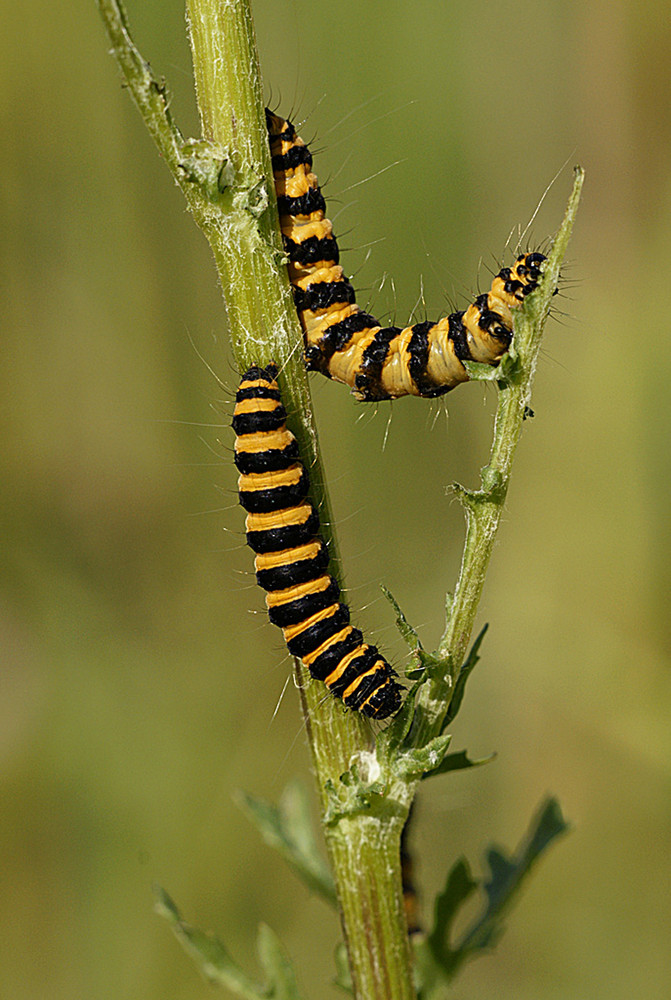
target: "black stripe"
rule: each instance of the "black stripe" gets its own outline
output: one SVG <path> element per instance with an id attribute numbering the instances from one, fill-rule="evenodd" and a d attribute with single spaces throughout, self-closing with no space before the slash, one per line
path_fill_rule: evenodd
<path id="1" fill-rule="evenodd" d="M 271 592 L 302 584 L 321 576 L 329 561 L 327 546 L 320 539 L 314 539 L 320 543 L 316 557 L 297 560 L 294 556 L 294 561 L 274 568 L 257 571 L 256 576 L 259 585 L 265 590 Z"/>
<path id="2" fill-rule="evenodd" d="M 305 364 L 308 371 L 317 371 L 329 379 L 332 377 L 328 367 L 329 359 L 325 359 L 319 345 L 310 345 L 305 347 L 304 357 Z"/>
<path id="3" fill-rule="evenodd" d="M 235 432 L 238 436 L 273 431 L 284 427 L 286 420 L 286 412 L 283 406 L 279 405 L 273 411 L 261 410 L 246 413 L 234 414 L 232 425 Z"/>
<path id="4" fill-rule="evenodd" d="M 429 344 L 428 332 L 432 324 L 428 322 L 416 324 L 412 327 L 412 333 L 408 345 L 408 349 L 409 359 L 408 364 L 409 372 L 415 384 L 419 386 L 425 375 L 428 360 Z"/>
<path id="5" fill-rule="evenodd" d="M 541 265 L 548 259 L 542 253 L 536 252 L 532 252 L 518 258 L 518 272 L 527 273 L 532 282 L 537 283 L 540 279 L 542 275 Z"/>
<path id="6" fill-rule="evenodd" d="M 334 237 L 319 238 L 315 236 L 309 237 L 301 242 L 296 242 L 287 236 L 283 236 L 284 247 L 290 261 L 303 265 L 313 264 L 322 261 L 328 261 L 336 265 L 339 261 L 339 252 L 337 243 Z"/>
<path id="7" fill-rule="evenodd" d="M 283 127 L 288 124 L 291 128 L 290 122 L 286 122 L 268 108 L 265 108 L 266 126 L 271 136 L 273 136 L 272 127 L 277 123 Z"/>
<path id="8" fill-rule="evenodd" d="M 330 361 L 333 354 L 342 351 L 348 346 L 353 334 L 374 328 L 379 326 L 378 321 L 368 313 L 360 310 L 338 322 L 331 325 L 325 330 L 320 342 L 320 350 L 326 362 Z"/>
<path id="9" fill-rule="evenodd" d="M 280 173 L 282 174 L 291 169 L 295 169 L 297 166 L 304 165 L 311 169 L 313 163 L 311 153 L 306 145 L 300 145 L 296 144 L 283 154 L 280 153 L 272 155 L 272 166 L 274 173 Z"/>
<path id="10" fill-rule="evenodd" d="M 309 543 L 319 529 L 319 519 L 317 514 L 313 509 L 305 522 L 301 524 L 293 524 L 280 526 L 273 528 L 256 531 L 248 531 L 246 535 L 248 545 L 257 553 L 264 553 L 280 551 L 287 548 L 297 547 Z"/>
<path id="11" fill-rule="evenodd" d="M 303 500 L 307 493 L 309 486 L 309 478 L 305 469 L 301 467 L 301 475 L 298 481 L 294 484 L 285 485 L 267 489 L 260 489 L 246 488 L 243 480 L 239 495 L 241 505 L 248 511 L 252 513 L 267 513 L 278 510 L 282 510 L 296 506 Z"/>
<path id="12" fill-rule="evenodd" d="M 241 377 L 241 385 L 247 381 L 265 381 L 269 383 L 275 379 L 278 373 L 278 365 L 271 361 L 265 368 L 255 364 L 250 367 Z"/>
<path id="13" fill-rule="evenodd" d="M 413 331 L 408 346 L 409 359 L 408 366 L 410 375 L 421 396 L 432 398 L 446 393 L 451 387 L 436 384 L 428 375 L 426 370 L 428 365 L 430 341 L 429 332 L 436 325 L 430 322 L 422 322 L 411 327 Z"/>
<path id="14" fill-rule="evenodd" d="M 501 279 L 504 283 L 510 279 L 512 275 L 512 269 L 509 267 L 503 267 L 496 276 L 494 280 L 497 278 Z"/>
<path id="15" fill-rule="evenodd" d="M 459 361 L 472 360 L 472 357 L 465 328 L 462 322 L 464 311 L 451 313 L 448 318 L 448 338 L 453 346 L 455 355 Z"/>
<path id="16" fill-rule="evenodd" d="M 270 140 L 280 140 L 289 142 L 293 142 L 296 138 L 296 132 L 294 126 L 290 121 L 281 119 L 280 117 L 275 115 L 268 109 L 266 109 L 266 123 L 269 134 Z M 280 132 L 275 132 L 274 128 L 278 127 L 282 128 Z"/>
<path id="17" fill-rule="evenodd" d="M 356 710 L 360 710 L 369 697 L 379 688 L 388 682 L 388 675 L 386 670 L 387 664 L 376 650 L 379 666 L 374 672 L 363 677 L 353 692 L 344 699 L 346 705 Z"/>
<path id="18" fill-rule="evenodd" d="M 302 195 L 293 197 L 285 195 L 279 195 L 277 199 L 278 205 L 278 211 L 281 216 L 306 216 L 316 212 L 324 212 L 326 207 L 324 199 L 319 188 L 310 188 Z"/>
<path id="19" fill-rule="evenodd" d="M 355 651 L 362 644 L 363 638 L 362 633 L 357 628 L 353 627 L 345 639 L 333 644 L 316 658 L 309 668 L 312 676 L 317 679 L 324 681 L 337 668 L 344 656 Z"/>
<path id="20" fill-rule="evenodd" d="M 236 394 L 236 402 L 240 402 L 252 399 L 270 399 L 282 402 L 278 388 L 268 384 L 257 386 L 249 386 L 239 389 Z"/>
<path id="21" fill-rule="evenodd" d="M 346 689 L 357 680 L 356 679 L 372 667 L 379 658 L 377 647 L 371 646 L 364 650 L 362 645 L 362 652 L 350 661 L 342 675 L 330 685 L 330 689 L 335 696 L 342 697 Z"/>
<path id="22" fill-rule="evenodd" d="M 504 290 L 509 294 L 519 301 L 522 301 L 525 293 L 525 288 L 524 283 L 516 278 L 512 277 L 513 273 L 510 267 L 506 267 L 501 270 L 497 277 L 501 278 L 504 284 Z"/>
<path id="23" fill-rule="evenodd" d="M 241 473 L 261 473 L 271 471 L 280 471 L 285 469 L 293 462 L 299 459 L 299 455 L 297 443 L 294 438 L 285 449 L 268 449 L 261 452 L 250 452 L 240 449 L 236 451 L 234 459 L 236 466 Z"/>
<path id="24" fill-rule="evenodd" d="M 362 396 L 365 401 L 383 400 L 389 398 L 389 394 L 383 388 L 381 382 L 382 370 L 389 354 L 391 344 L 402 331 L 397 327 L 387 327 L 378 329 L 373 339 L 363 353 L 360 370 L 355 379 L 355 388 Z"/>
<path id="25" fill-rule="evenodd" d="M 402 690 L 398 684 L 391 680 L 387 679 L 376 691 L 362 710 L 364 714 L 370 717 L 380 719 L 384 719 L 396 713 L 401 706 L 402 700 Z"/>
<path id="26" fill-rule="evenodd" d="M 313 652 L 329 639 L 334 636 L 349 624 L 350 616 L 349 610 L 346 605 L 341 603 L 333 606 L 333 614 L 313 624 L 286 643 L 291 654 L 302 658 Z"/>
<path id="27" fill-rule="evenodd" d="M 507 351 L 512 339 L 512 330 L 506 326 L 503 317 L 494 311 L 489 309 L 488 294 L 478 297 L 475 304 L 480 310 L 480 316 L 478 320 L 478 327 L 502 343 Z"/>
<path id="28" fill-rule="evenodd" d="M 329 585 L 322 591 L 308 594 L 287 603 L 269 608 L 269 618 L 272 623 L 281 627 L 296 625 L 310 616 L 337 602 L 340 593 L 340 589 L 337 583 L 333 578 L 329 578 Z"/>
<path id="29" fill-rule="evenodd" d="M 307 310 L 315 311 L 327 308 L 332 305 L 338 303 L 351 304 L 355 302 L 355 292 L 351 284 L 345 278 L 328 281 L 316 282 L 307 286 L 307 288 L 294 287 L 294 299 L 296 307 L 299 312 Z"/>

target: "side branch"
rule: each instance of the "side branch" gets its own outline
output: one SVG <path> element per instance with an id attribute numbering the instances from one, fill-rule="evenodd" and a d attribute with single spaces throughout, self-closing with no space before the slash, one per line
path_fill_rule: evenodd
<path id="1" fill-rule="evenodd" d="M 578 207 L 584 176 L 583 168 L 577 167 L 572 191 L 565 216 L 545 265 L 542 284 L 529 298 L 515 320 L 515 335 L 510 353 L 503 360 L 496 374 L 500 392 L 489 464 L 482 471 L 481 489 L 472 491 L 456 484 L 454 491 L 466 510 L 467 532 L 459 577 L 447 616 L 446 628 L 436 653 L 442 669 L 434 673 L 419 695 L 417 725 L 413 734 L 415 745 L 420 745 L 439 732 L 454 692 L 454 687 L 467 653 L 487 570 L 506 497 L 515 452 L 529 408 L 531 393 L 544 326 L 557 285 L 560 269 L 568 244 Z"/>
<path id="2" fill-rule="evenodd" d="M 172 118 L 168 104 L 166 85 L 155 78 L 148 63 L 144 60 L 131 38 L 126 13 L 121 0 L 96 0 L 112 46 L 112 52 L 121 70 L 138 109 L 154 141 L 176 179 L 181 183 L 180 172 L 181 150 L 183 138 Z"/>

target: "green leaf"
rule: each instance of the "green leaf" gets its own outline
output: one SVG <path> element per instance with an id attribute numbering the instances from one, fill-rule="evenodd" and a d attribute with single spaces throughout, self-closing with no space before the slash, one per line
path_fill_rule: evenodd
<path id="1" fill-rule="evenodd" d="M 501 377 L 498 368 L 487 364 L 473 361 L 463 360 L 462 363 L 468 375 L 470 380 L 498 381 Z"/>
<path id="2" fill-rule="evenodd" d="M 487 622 L 483 627 L 475 640 L 466 660 L 462 666 L 456 681 L 455 686 L 454 694 L 451 700 L 449 708 L 441 729 L 442 732 L 455 718 L 461 706 L 463 700 L 466 683 L 472 671 L 480 659 L 479 650 L 489 626 Z"/>
<path id="3" fill-rule="evenodd" d="M 479 886 L 479 882 L 472 878 L 467 860 L 461 857 L 454 865 L 450 871 L 443 891 L 437 896 L 434 909 L 434 926 L 426 942 L 437 964 L 446 972 L 452 967 L 455 953 L 449 942 L 452 926 L 457 914 L 465 902 Z"/>
<path id="4" fill-rule="evenodd" d="M 433 770 L 423 774 L 425 779 L 433 776 L 447 773 L 453 771 L 477 767 L 491 762 L 496 758 L 496 754 L 492 754 L 484 758 L 473 760 L 469 758 L 466 751 L 459 751 L 445 756 L 440 765 Z"/>
<path id="5" fill-rule="evenodd" d="M 415 701 L 417 692 L 421 686 L 422 681 L 416 681 L 407 692 L 401 709 L 393 718 L 387 726 L 376 735 L 376 749 L 378 760 L 384 764 L 389 764 L 397 754 L 408 736 L 415 716 Z"/>
<path id="6" fill-rule="evenodd" d="M 347 993 L 353 995 L 354 990 L 346 947 L 342 941 L 336 947 L 334 955 L 336 970 L 336 975 L 334 980 L 334 984 Z"/>
<path id="7" fill-rule="evenodd" d="M 465 934 L 460 946 L 466 953 L 489 947 L 503 930 L 502 923 L 504 917 L 519 893 L 522 884 L 541 855 L 557 837 L 568 831 L 569 827 L 564 820 L 557 799 L 549 798 L 543 802 L 532 821 L 526 837 L 514 855 L 508 855 L 502 850 L 493 846 L 486 852 L 490 873 L 483 885 L 488 901 L 486 912 Z"/>
<path id="8" fill-rule="evenodd" d="M 519 358 L 516 351 L 514 341 L 511 349 L 502 359 L 496 371 L 498 384 L 509 385 L 518 385 L 523 374 L 521 367 Z"/>
<path id="9" fill-rule="evenodd" d="M 440 767 L 443 762 L 448 747 L 451 740 L 451 734 L 443 734 L 432 739 L 423 746 L 406 750 L 399 754 L 397 758 L 397 772 L 406 777 L 422 776 Z"/>
<path id="10" fill-rule="evenodd" d="M 336 890 L 330 870 L 318 850 L 310 816 L 307 792 L 300 782 L 294 781 L 287 786 L 280 799 L 279 807 L 261 799 L 240 791 L 235 796 L 237 803 L 260 831 L 266 843 L 281 854 L 295 873 L 303 880 L 310 890 L 321 896 L 332 906 L 337 906 Z"/>
<path id="11" fill-rule="evenodd" d="M 381 588 L 384 595 L 394 609 L 396 616 L 396 625 L 401 635 L 413 653 L 417 654 L 423 648 L 417 632 L 408 622 L 405 616 L 393 595 L 383 584 Z"/>
<path id="12" fill-rule="evenodd" d="M 472 878 L 466 861 L 462 859 L 452 868 L 445 888 L 436 900 L 435 925 L 427 940 L 431 955 L 444 980 L 451 980 L 464 962 L 493 948 L 503 932 L 505 917 L 518 896 L 523 883 L 538 859 L 553 841 L 568 830 L 556 798 L 548 798 L 541 806 L 531 823 L 526 837 L 514 854 L 508 855 L 499 848 L 489 847 L 487 854 L 489 874 L 479 882 Z M 486 905 L 483 913 L 467 930 L 456 944 L 451 944 L 452 929 L 457 913 L 479 884 L 486 894 Z"/>
<path id="13" fill-rule="evenodd" d="M 266 924 L 260 924 L 257 942 L 257 949 L 261 963 L 266 973 L 267 985 L 264 996 L 279 1000 L 299 1000 L 299 993 L 295 973 L 291 961 L 277 936 Z"/>
<path id="14" fill-rule="evenodd" d="M 169 921 L 173 931 L 185 950 L 193 959 L 205 977 L 213 983 L 224 986 L 246 1000 L 266 1000 L 273 995 L 250 979 L 234 961 L 221 941 L 192 927 L 184 922 L 175 903 L 164 889 L 155 886 L 157 912 Z"/>

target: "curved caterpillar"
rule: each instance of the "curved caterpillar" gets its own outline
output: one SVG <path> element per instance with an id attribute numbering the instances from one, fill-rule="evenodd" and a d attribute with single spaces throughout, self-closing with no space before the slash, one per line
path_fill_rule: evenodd
<path id="1" fill-rule="evenodd" d="M 306 367 L 350 386 L 354 395 L 361 401 L 375 401 L 410 395 L 436 398 L 469 379 L 462 361 L 473 361 L 496 366 L 510 347 L 513 327 L 513 312 L 537 286 L 545 256 L 537 252 L 520 255 L 512 267 L 504 267 L 495 277 L 488 292 L 478 296 L 464 311 L 454 312 L 435 323 L 423 322 L 403 328 L 384 325 L 356 305 L 354 290 L 339 263 L 339 252 L 331 222 L 325 217 L 325 202 L 312 169 L 312 156 L 291 123 L 266 110 L 266 116 L 281 229 L 296 306 L 304 334 Z"/>
<path id="2" fill-rule="evenodd" d="M 394 714 L 401 706 L 401 686 L 394 680 L 395 672 L 374 646 L 365 643 L 361 632 L 349 624 L 350 609 L 339 601 L 340 588 L 328 571 L 328 549 L 319 534 L 319 516 L 307 497 L 309 477 L 300 459 L 296 439 L 286 426 L 286 413 L 276 384 L 277 366 L 272 363 L 265 368 L 253 366 L 243 376 L 236 395 L 233 423 L 235 434 L 235 463 L 240 473 L 238 484 L 240 502 L 247 512 L 246 541 L 256 554 L 255 567 L 258 584 L 265 590 L 270 621 L 281 628 L 290 653 L 300 658 L 313 677 L 324 682 L 332 694 L 342 699 L 345 705 L 375 719 L 384 719 Z"/>

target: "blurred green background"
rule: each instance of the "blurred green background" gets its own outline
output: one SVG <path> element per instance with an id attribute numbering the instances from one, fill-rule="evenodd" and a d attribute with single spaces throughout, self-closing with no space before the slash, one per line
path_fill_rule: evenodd
<path id="1" fill-rule="evenodd" d="M 267 624 L 244 539 L 231 458 L 230 399 L 236 379 L 211 255 L 120 83 L 93 1 L 50 6 L 30 0 L 5 11 L 0 47 L 2 287 L 1 603 L 2 951 L 0 993 L 15 1000 L 199 998 L 211 992 L 152 909 L 151 881 L 165 885 L 194 924 L 220 933 L 238 959 L 254 968 L 253 935 L 261 918 L 282 933 L 308 996 L 337 997 L 330 982 L 337 923 L 265 847 L 230 800 L 237 786 L 273 799 L 297 772 L 310 779 L 304 735 L 292 684 L 273 715 L 290 670 L 279 633 Z M 494 765 L 422 788 L 415 841 L 425 913 L 451 862 L 464 850 L 477 866 L 489 840 L 516 845 L 543 794 L 555 792 L 576 829 L 542 862 L 495 955 L 468 966 L 452 994 L 459 998 L 666 998 L 671 994 L 669 582 L 669 323 L 665 290 L 671 278 L 671 11 L 669 3 L 468 2 L 313 5 L 303 0 L 258 0 L 254 7 L 267 99 L 301 122 L 363 304 L 405 323 L 423 290 L 430 317 L 483 287 L 559 170 L 527 241 L 537 246 L 558 227 L 576 161 L 587 168 L 584 201 L 535 386 L 536 419 L 527 425 L 481 611 L 491 630 L 454 733 L 454 747 L 499 756 Z M 410 399 L 373 409 L 354 405 L 344 388 L 314 377 L 312 384 L 351 597 L 358 618 L 400 667 L 405 656 L 378 584 L 386 582 L 430 647 L 441 633 L 444 592 L 454 583 L 463 537 L 462 513 L 444 489 L 455 478 L 473 486 L 487 455 L 495 393 L 478 385 L 462 387 L 443 406 Z M 186 134 L 198 132 L 181 0 L 128 0 L 136 42 L 171 87 L 174 113 Z M 223 393 L 202 359 L 231 387 Z"/>

